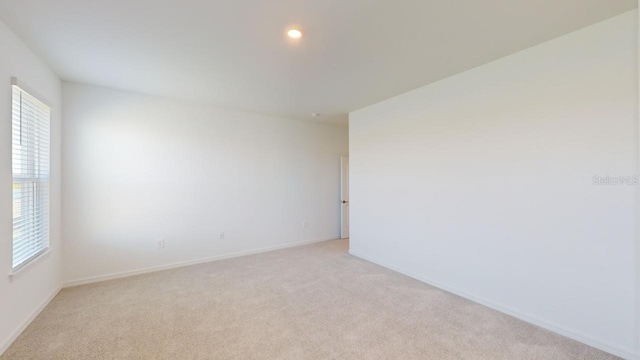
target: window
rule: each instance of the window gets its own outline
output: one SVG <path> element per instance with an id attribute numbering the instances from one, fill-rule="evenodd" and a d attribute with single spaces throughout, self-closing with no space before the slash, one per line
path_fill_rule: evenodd
<path id="1" fill-rule="evenodd" d="M 47 250 L 49 246 L 49 178 L 50 168 L 49 164 L 50 144 L 50 108 L 14 84 L 12 90 L 12 161 L 13 197 L 13 271 L 18 270 Z"/>

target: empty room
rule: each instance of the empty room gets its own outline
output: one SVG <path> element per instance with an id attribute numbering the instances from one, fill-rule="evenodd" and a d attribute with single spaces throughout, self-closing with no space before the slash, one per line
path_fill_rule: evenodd
<path id="1" fill-rule="evenodd" d="M 577 360 L 640 359 L 640 133 L 638 0 L 91 0 L 0 0 L 0 360 L 254 359 Z"/>

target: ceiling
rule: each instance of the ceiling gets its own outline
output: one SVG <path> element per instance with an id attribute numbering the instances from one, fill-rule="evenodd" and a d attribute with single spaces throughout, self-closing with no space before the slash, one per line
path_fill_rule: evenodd
<path id="1" fill-rule="evenodd" d="M 62 79 L 143 93 L 191 100 L 303 120 L 346 125 L 347 113 L 570 32 L 637 7 L 637 0 L 176 0 L 0 0 L 0 18 L 43 58 Z M 292 25 L 301 26 L 304 38 L 296 43 L 285 38 L 285 31 Z M 311 117 L 314 112 L 324 116 Z"/>

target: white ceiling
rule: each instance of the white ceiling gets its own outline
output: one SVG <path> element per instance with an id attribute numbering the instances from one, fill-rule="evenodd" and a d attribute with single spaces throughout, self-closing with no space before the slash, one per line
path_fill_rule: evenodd
<path id="1" fill-rule="evenodd" d="M 101 0 L 0 0 L 0 18 L 49 63 L 62 79 L 149 94 L 194 100 L 235 108 L 311 121 L 345 124 L 349 112 L 526 48 L 637 7 L 637 0 Z M 284 37 L 285 31 L 291 25 L 300 25 L 306 36 L 294 45 Z M 325 115 L 318 118 L 311 117 L 312 111 Z"/>

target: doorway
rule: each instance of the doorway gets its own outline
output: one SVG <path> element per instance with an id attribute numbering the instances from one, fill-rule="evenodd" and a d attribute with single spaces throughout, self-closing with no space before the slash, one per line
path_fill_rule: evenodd
<path id="1" fill-rule="evenodd" d="M 349 157 L 341 157 L 341 238 L 345 239 L 349 238 Z"/>

